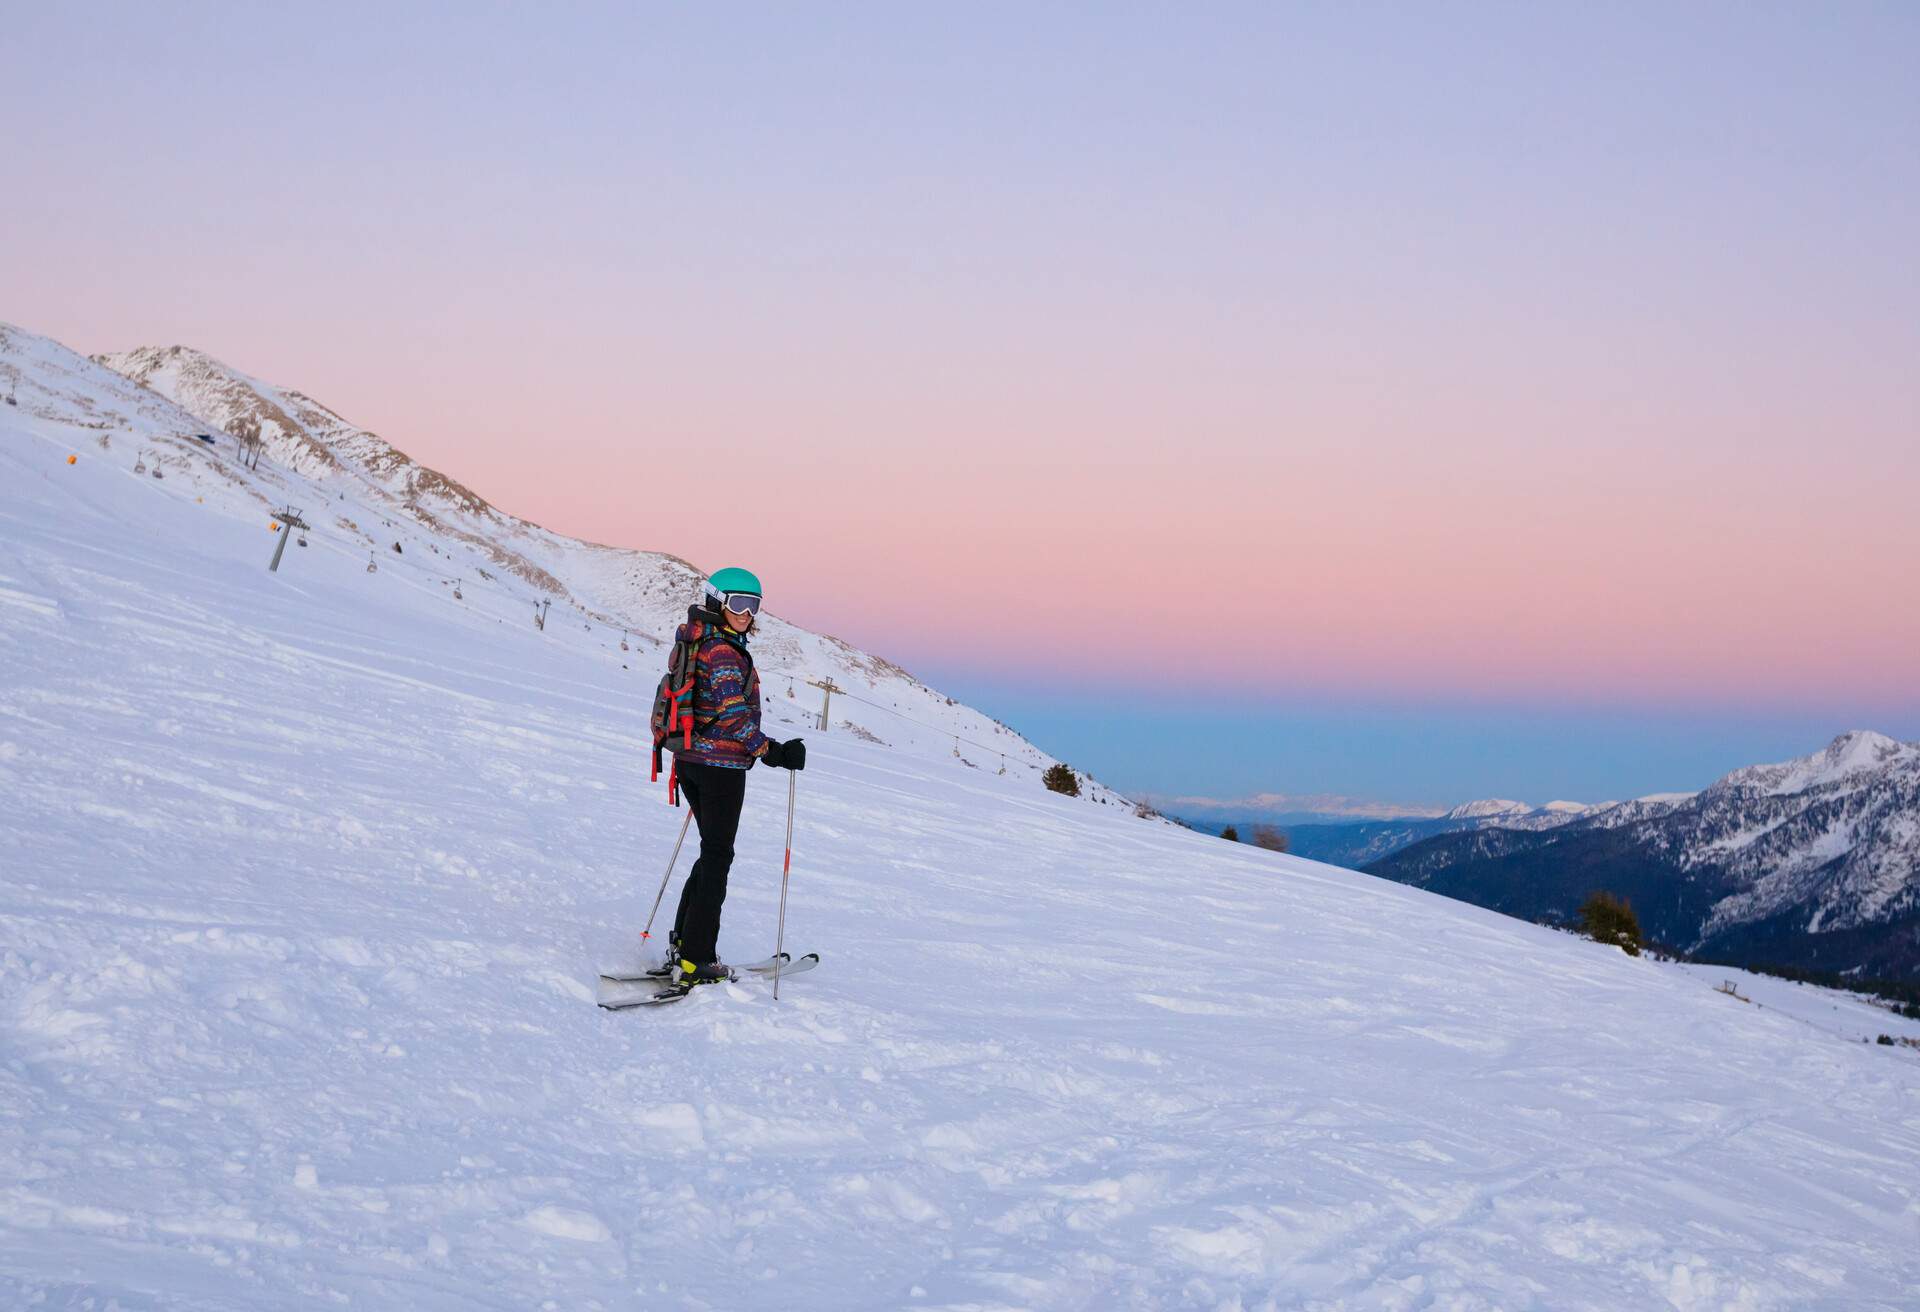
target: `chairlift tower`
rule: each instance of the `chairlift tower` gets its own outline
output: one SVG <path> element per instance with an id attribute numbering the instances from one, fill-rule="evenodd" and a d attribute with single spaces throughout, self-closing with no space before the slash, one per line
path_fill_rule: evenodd
<path id="1" fill-rule="evenodd" d="M 846 692 L 846 690 L 838 687 L 830 676 L 823 681 L 807 681 L 809 686 L 821 688 L 824 693 L 818 728 L 820 732 L 827 732 L 830 722 L 830 703 L 832 694 L 836 692 Z"/>
<path id="2" fill-rule="evenodd" d="M 269 567 L 270 572 L 277 572 L 289 537 L 297 529 L 303 534 L 310 528 L 301 517 L 301 509 L 289 505 L 274 513 L 281 525 L 281 533 Z"/>

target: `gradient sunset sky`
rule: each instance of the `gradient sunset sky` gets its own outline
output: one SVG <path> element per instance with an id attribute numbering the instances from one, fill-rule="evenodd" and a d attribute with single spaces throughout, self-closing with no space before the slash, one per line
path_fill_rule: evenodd
<path id="1" fill-rule="evenodd" d="M 1167 794 L 1332 793 L 1438 805 L 1484 795 L 1593 799 L 1698 787 L 1733 766 L 1807 752 L 1853 726 L 1920 736 L 1920 4 L 1398 5 L 6 6 L 0 317 L 90 352 L 178 342 L 315 397 L 516 513 L 573 535 L 757 569 L 779 614 L 891 656 L 1120 787 Z M 661 472 L 692 466 L 694 502 L 675 505 Z"/>

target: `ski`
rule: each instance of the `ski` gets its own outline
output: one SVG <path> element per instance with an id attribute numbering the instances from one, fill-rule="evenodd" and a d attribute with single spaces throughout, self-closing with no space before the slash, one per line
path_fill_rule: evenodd
<path id="1" fill-rule="evenodd" d="M 671 984 L 654 992 L 632 998 L 598 1002 L 601 1008 L 614 1011 L 669 1004 L 687 996 L 699 985 Z M 783 963 L 779 971 L 780 979 L 813 969 L 819 965 L 820 959 L 816 952 L 797 959 Z M 774 977 L 773 962 L 771 958 L 767 963 L 756 963 L 756 968 L 735 967 L 759 979 L 770 979 Z M 644 977 L 638 980 L 622 981 L 612 977 L 602 976 L 610 982 L 657 982 Z"/>
<path id="2" fill-rule="evenodd" d="M 819 953 L 810 953 L 796 960 L 790 959 L 776 971 L 770 966 L 752 972 L 760 978 L 771 979 L 777 974 L 780 979 L 813 969 L 821 963 Z"/>
<path id="3" fill-rule="evenodd" d="M 667 1004 L 682 999 L 691 992 L 693 986 L 683 985 L 671 985 L 656 992 L 631 999 L 611 1002 L 602 1000 L 598 1005 L 603 1009 L 614 1011 Z"/>
<path id="4" fill-rule="evenodd" d="M 601 972 L 599 978 L 603 983 L 616 984 L 646 983 L 662 980 L 674 973 L 672 966 L 665 961 L 656 966 L 648 967 L 638 972 Z M 771 973 L 777 960 L 791 955 L 781 953 L 779 957 L 770 957 L 758 962 L 731 967 L 737 972 L 758 973 Z"/>

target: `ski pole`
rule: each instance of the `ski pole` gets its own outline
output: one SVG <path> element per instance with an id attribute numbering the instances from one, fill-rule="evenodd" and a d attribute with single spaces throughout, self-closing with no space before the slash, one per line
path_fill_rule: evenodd
<path id="1" fill-rule="evenodd" d="M 783 963 L 784 925 L 791 860 L 791 852 L 797 772 L 789 771 L 789 803 L 787 815 L 786 843 L 782 877 L 776 946 L 773 997 L 777 1002 L 779 995 L 780 968 Z"/>
<path id="2" fill-rule="evenodd" d="M 668 865 L 647 922 L 642 934 L 643 946 L 650 937 L 650 930 L 658 911 L 675 864 L 693 817 L 693 809 L 690 804 Z"/>

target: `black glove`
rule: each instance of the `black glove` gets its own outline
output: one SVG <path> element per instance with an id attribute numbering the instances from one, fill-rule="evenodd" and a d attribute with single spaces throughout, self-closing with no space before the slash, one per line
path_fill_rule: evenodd
<path id="1" fill-rule="evenodd" d="M 784 768 L 795 771 L 804 770 L 806 757 L 806 748 L 803 740 L 797 738 L 783 743 L 776 740 L 769 740 L 768 748 L 761 758 L 762 762 L 770 766 Z"/>

